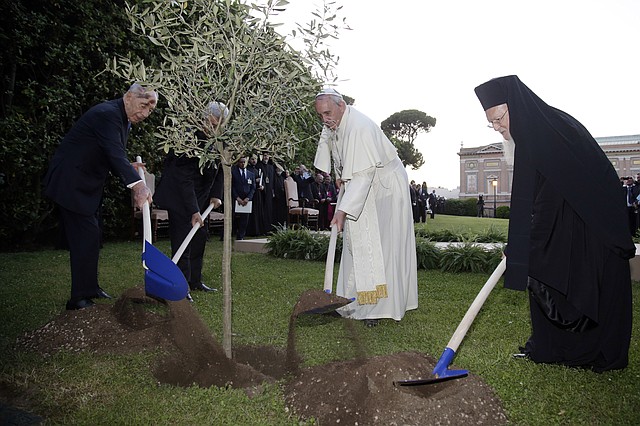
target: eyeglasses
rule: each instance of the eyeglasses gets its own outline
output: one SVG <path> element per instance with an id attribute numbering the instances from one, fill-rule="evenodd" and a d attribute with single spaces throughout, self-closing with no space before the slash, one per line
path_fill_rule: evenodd
<path id="1" fill-rule="evenodd" d="M 490 121 L 490 124 L 487 125 L 488 128 L 495 129 L 496 124 L 497 125 L 500 126 L 500 122 L 504 117 L 508 111 L 508 108 L 502 115 L 500 118 L 496 119 Z"/>

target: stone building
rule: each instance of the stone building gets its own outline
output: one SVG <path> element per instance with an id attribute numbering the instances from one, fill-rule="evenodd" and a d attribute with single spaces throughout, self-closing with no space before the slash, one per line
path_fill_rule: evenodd
<path id="1" fill-rule="evenodd" d="M 482 193 L 485 203 L 485 210 L 489 216 L 493 216 L 493 208 L 510 204 L 513 168 L 504 161 L 502 142 L 498 142 L 483 146 L 470 148 L 461 147 L 458 154 L 460 158 L 460 188 L 459 199 L 476 198 Z M 636 176 L 640 171 L 640 134 L 634 135 L 601 137 L 595 138 L 611 162 L 619 176 Z"/>

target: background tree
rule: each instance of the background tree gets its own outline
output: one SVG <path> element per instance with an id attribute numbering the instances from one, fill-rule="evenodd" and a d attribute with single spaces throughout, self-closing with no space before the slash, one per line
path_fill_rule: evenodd
<path id="1" fill-rule="evenodd" d="M 292 49 L 269 21 L 269 17 L 288 3 L 284 0 L 269 0 L 260 4 L 247 4 L 234 0 L 194 0 L 187 2 L 157 0 L 144 2 L 144 6 L 126 5 L 132 32 L 150 41 L 161 50 L 162 62 L 149 65 L 137 58 L 120 56 L 110 62 L 109 69 L 122 78 L 143 81 L 156 87 L 167 104 L 163 123 L 156 134 L 162 149 L 199 158 L 202 166 L 209 162 L 220 161 L 224 174 L 225 219 L 222 270 L 224 306 L 223 311 L 223 347 L 227 356 L 231 358 L 231 218 L 232 214 L 231 183 L 231 166 L 241 157 L 251 152 L 269 152 L 278 163 L 293 156 L 300 139 L 294 130 L 306 124 L 314 96 L 322 85 L 321 78 L 328 76 L 333 58 L 328 50 L 320 48 L 324 39 L 331 36 L 336 37 L 337 25 L 314 24 L 314 30 L 305 32 L 305 42 L 310 49 L 302 53 Z M 203 128 L 203 114 L 210 101 L 224 102 L 230 110 L 228 118 L 209 132 L 205 142 L 197 140 L 194 130 Z M 331 12 L 325 4 L 323 13 Z M 327 13 L 332 21 L 336 14 Z"/>
<path id="2" fill-rule="evenodd" d="M 428 133 L 436 124 L 436 119 L 419 110 L 411 109 L 413 110 L 404 110 L 393 114 L 381 123 L 381 127 L 383 131 L 392 141 L 396 146 L 400 158 L 405 166 L 409 165 L 415 170 L 419 168 L 425 163 L 421 153 L 414 147 L 414 142 L 420 132 Z"/>

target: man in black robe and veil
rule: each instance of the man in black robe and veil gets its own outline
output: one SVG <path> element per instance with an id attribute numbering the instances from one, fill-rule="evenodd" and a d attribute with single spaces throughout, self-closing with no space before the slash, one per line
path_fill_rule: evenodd
<path id="1" fill-rule="evenodd" d="M 506 158 L 512 153 L 514 167 L 505 281 L 505 287 L 529 292 L 532 334 L 520 352 L 536 362 L 561 364 L 589 368 L 597 372 L 627 367 L 632 323 L 632 302 L 629 260 L 635 255 L 635 247 L 629 234 L 625 201 L 615 169 L 592 136 L 576 119 L 544 102 L 514 75 L 489 80 L 475 89 L 491 127 L 504 136 Z M 575 176 L 581 176 L 581 184 L 575 185 Z M 593 202 L 594 194 L 598 194 L 598 202 Z"/>

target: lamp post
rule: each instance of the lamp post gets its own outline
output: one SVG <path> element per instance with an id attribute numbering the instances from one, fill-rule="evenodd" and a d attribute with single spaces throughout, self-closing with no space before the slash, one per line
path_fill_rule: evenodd
<path id="1" fill-rule="evenodd" d="M 493 178 L 492 181 L 493 190 L 494 200 L 494 219 L 496 216 L 496 210 L 497 194 L 497 190 L 498 182 L 497 178 Z"/>

